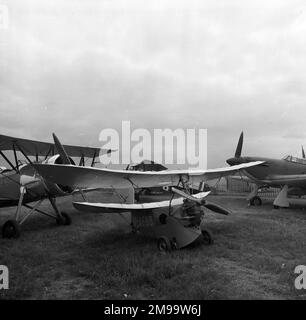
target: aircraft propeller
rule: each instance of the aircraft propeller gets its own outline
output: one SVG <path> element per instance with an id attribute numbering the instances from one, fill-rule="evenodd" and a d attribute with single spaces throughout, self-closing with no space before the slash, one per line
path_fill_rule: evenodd
<path id="1" fill-rule="evenodd" d="M 62 164 L 66 164 L 68 165 L 72 164 L 69 157 L 66 152 L 64 148 L 55 134 L 53 132 L 53 137 L 54 143 L 59 154 L 61 158 L 62 162 Z"/>
<path id="2" fill-rule="evenodd" d="M 235 158 L 240 158 L 241 156 L 242 149 L 243 143 L 243 132 L 241 132 L 241 134 L 239 138 L 239 139 L 235 153 Z"/>
<path id="3" fill-rule="evenodd" d="M 231 213 L 232 212 L 225 208 L 215 203 L 209 202 L 203 198 L 199 199 L 200 198 L 195 198 L 194 196 L 190 195 L 183 191 L 172 187 L 171 190 L 176 193 L 185 198 L 196 203 L 197 204 L 201 206 L 203 206 L 212 211 L 220 214 L 227 215 Z"/>
<path id="4" fill-rule="evenodd" d="M 238 142 L 235 152 L 235 153 L 234 157 L 227 159 L 226 162 L 231 166 L 241 164 L 243 162 L 243 158 L 241 158 L 242 149 L 243 143 L 243 132 L 241 132 Z"/>

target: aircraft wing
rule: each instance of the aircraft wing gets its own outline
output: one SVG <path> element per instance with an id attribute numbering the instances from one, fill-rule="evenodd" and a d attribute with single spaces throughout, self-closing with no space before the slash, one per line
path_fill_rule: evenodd
<path id="1" fill-rule="evenodd" d="M 261 182 L 268 184 L 269 185 L 287 185 L 293 187 L 305 187 L 306 185 L 306 174 L 299 174 L 295 175 L 272 175 L 266 179 Z"/>
<path id="2" fill-rule="evenodd" d="M 257 161 L 224 168 L 201 170 L 178 170 L 150 171 L 143 172 L 141 171 L 117 170 L 86 167 L 78 167 L 70 165 L 33 164 L 38 173 L 47 180 L 55 183 L 76 188 L 128 188 L 132 187 L 139 188 L 145 188 L 167 186 L 173 186 L 178 185 L 180 181 L 187 181 L 197 188 L 201 182 L 230 175 L 239 170 L 254 166 L 263 163 L 262 161 Z"/>
<path id="3" fill-rule="evenodd" d="M 81 202 L 72 202 L 75 208 L 81 211 L 98 213 L 101 212 L 113 212 L 117 213 L 130 211 L 146 210 L 150 210 L 158 208 L 169 208 L 170 204 L 170 199 L 165 201 L 142 203 L 129 204 L 123 203 L 103 203 Z M 180 198 L 176 198 L 171 201 L 171 206 L 182 205 L 185 198 L 181 197 Z M 203 192 L 196 194 L 192 196 L 199 199 L 205 197 L 211 192 Z"/>
<path id="4" fill-rule="evenodd" d="M 0 135 L 0 150 L 4 151 L 9 150 L 13 150 L 20 151 L 20 148 L 27 156 L 44 156 L 48 155 L 51 156 L 58 153 L 53 143 L 45 142 L 13 137 L 4 135 Z M 71 157 L 83 157 L 93 158 L 105 153 L 111 152 L 111 150 L 89 147 L 76 146 L 68 145 L 63 145 L 67 153 Z"/>

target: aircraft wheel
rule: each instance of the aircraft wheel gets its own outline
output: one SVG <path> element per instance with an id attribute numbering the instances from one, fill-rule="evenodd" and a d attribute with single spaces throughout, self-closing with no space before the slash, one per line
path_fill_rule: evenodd
<path id="1" fill-rule="evenodd" d="M 167 252 L 171 250 L 171 244 L 169 239 L 168 238 L 163 236 L 164 237 L 159 238 L 157 242 L 158 248 L 160 252 Z"/>
<path id="2" fill-rule="evenodd" d="M 9 221 L 5 222 L 2 228 L 2 237 L 5 238 L 18 238 L 20 235 L 20 227 L 19 223 L 15 220 L 7 220 Z"/>
<path id="3" fill-rule="evenodd" d="M 201 232 L 203 237 L 204 243 L 208 245 L 214 244 L 213 243 L 213 238 L 211 232 L 206 229 L 203 229 Z"/>
<path id="4" fill-rule="evenodd" d="M 275 208 L 273 209 L 279 209 L 280 207 L 276 205 L 272 206 Z"/>
<path id="5" fill-rule="evenodd" d="M 63 212 L 61 213 L 61 217 L 58 217 L 56 220 L 58 225 L 66 225 L 66 226 L 71 224 L 72 222 L 71 218 L 70 217 L 67 213 Z"/>
<path id="6" fill-rule="evenodd" d="M 171 243 L 171 249 L 173 250 L 177 250 L 178 248 L 177 242 L 175 238 L 173 238 L 170 243 Z"/>
<path id="7" fill-rule="evenodd" d="M 260 206 L 262 205 L 262 201 L 260 197 L 256 196 L 254 196 L 254 197 L 250 199 L 250 205 L 253 206 Z"/>

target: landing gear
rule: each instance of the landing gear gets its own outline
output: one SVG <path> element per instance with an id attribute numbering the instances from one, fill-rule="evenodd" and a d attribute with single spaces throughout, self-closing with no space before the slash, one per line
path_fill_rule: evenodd
<path id="1" fill-rule="evenodd" d="M 39 200 L 34 206 L 24 203 L 23 202 L 24 195 L 26 191 L 25 187 L 21 187 L 21 192 L 19 201 L 17 209 L 15 215 L 15 219 L 6 221 L 2 228 L 2 238 L 18 238 L 21 233 L 21 226 L 27 219 L 30 216 L 35 212 L 45 215 L 51 218 L 55 219 L 58 225 L 71 225 L 72 221 L 69 215 L 64 212 L 60 212 L 56 204 L 55 198 L 49 198 L 51 204 L 55 212 L 55 215 L 46 212 L 39 209 L 40 206 L 44 199 Z M 23 217 L 21 217 L 22 209 L 22 205 L 31 210 L 29 212 L 25 213 Z"/>
<path id="2" fill-rule="evenodd" d="M 206 229 L 205 229 L 201 230 L 201 231 L 204 243 L 208 245 L 212 245 L 214 241 L 213 240 L 211 232 Z"/>
<path id="3" fill-rule="evenodd" d="M 63 225 L 68 226 L 66 225 L 71 225 L 72 221 L 71 217 L 66 213 L 65 212 L 61 212 L 61 216 L 58 216 L 56 219 L 57 224 L 59 225 Z"/>
<path id="4" fill-rule="evenodd" d="M 2 228 L 2 237 L 5 238 L 18 238 L 20 235 L 20 227 L 19 223 L 15 220 L 9 220 L 5 222 Z"/>
<path id="5" fill-rule="evenodd" d="M 170 238 L 168 238 L 164 236 L 162 237 L 160 237 L 157 242 L 158 250 L 161 252 L 166 252 L 170 251 L 172 247 L 171 248 L 171 243 L 169 239 Z"/>
<path id="6" fill-rule="evenodd" d="M 56 218 L 57 225 L 63 225 L 68 226 L 66 225 L 71 225 L 72 221 L 72 220 L 68 214 L 64 212 L 61 212 L 58 208 L 56 204 L 56 199 L 51 197 L 50 196 L 49 200 L 56 214 L 55 220 Z"/>
<path id="7" fill-rule="evenodd" d="M 283 187 L 277 196 L 273 203 L 275 209 L 278 208 L 288 208 L 290 205 L 288 198 L 288 189 L 289 189 L 288 185 L 284 185 Z"/>
<path id="8" fill-rule="evenodd" d="M 259 196 L 255 196 L 251 198 L 249 202 L 250 204 L 250 206 L 260 206 L 262 205 L 262 201 L 260 197 Z"/>

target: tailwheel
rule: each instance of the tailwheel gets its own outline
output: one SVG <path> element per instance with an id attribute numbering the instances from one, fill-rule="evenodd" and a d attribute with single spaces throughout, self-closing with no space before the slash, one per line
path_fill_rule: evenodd
<path id="1" fill-rule="evenodd" d="M 5 222 L 2 228 L 2 237 L 5 238 L 18 238 L 20 235 L 20 227 L 19 223 L 15 220 L 9 220 Z"/>
<path id="2" fill-rule="evenodd" d="M 253 206 L 260 206 L 262 205 L 262 201 L 260 197 L 258 196 L 254 196 L 254 197 L 250 199 L 250 205 Z"/>
<path id="3" fill-rule="evenodd" d="M 72 219 L 71 218 L 67 213 L 63 212 L 62 211 L 61 216 L 56 217 L 56 221 L 58 225 L 70 225 L 72 223 Z"/>
<path id="4" fill-rule="evenodd" d="M 163 236 L 164 237 L 160 237 L 157 242 L 158 250 L 161 252 L 166 252 L 170 251 L 172 247 L 170 241 L 167 237 Z"/>
<path id="5" fill-rule="evenodd" d="M 201 230 L 201 231 L 204 243 L 208 245 L 214 244 L 213 243 L 214 241 L 213 240 L 212 233 L 206 229 L 205 229 Z"/>

